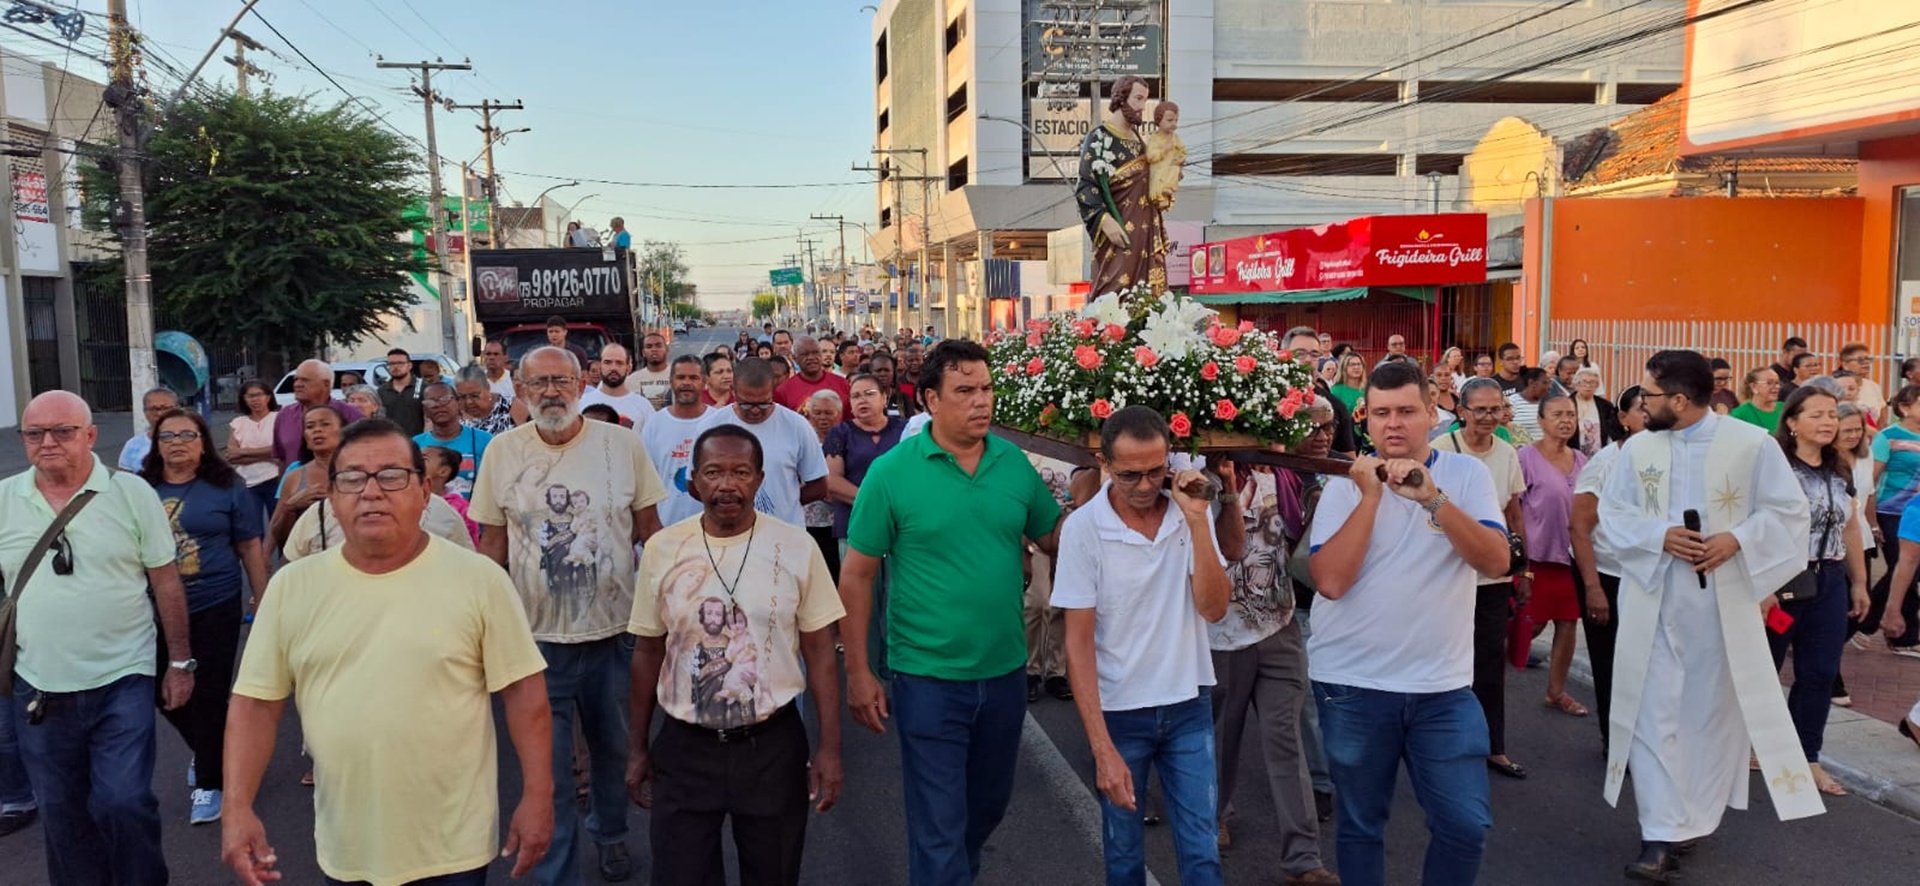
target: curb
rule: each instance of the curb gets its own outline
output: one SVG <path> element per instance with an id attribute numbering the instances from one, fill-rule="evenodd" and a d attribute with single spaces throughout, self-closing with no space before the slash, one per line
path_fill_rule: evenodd
<path id="1" fill-rule="evenodd" d="M 1874 754 L 1858 755 L 1833 753 L 1834 737 L 1841 736 L 1850 739 L 1847 744 L 1884 741 L 1890 729 L 1887 724 L 1867 716 L 1858 714 L 1828 722 L 1827 746 L 1822 753 L 1821 764 L 1850 794 L 1911 818 L 1920 819 L 1920 786 L 1897 782 L 1877 772 L 1870 759 Z M 1569 679 L 1591 690 L 1593 686 L 1591 666 L 1584 643 L 1584 632 L 1569 671 Z M 1533 651 L 1544 657 L 1551 651 L 1551 632 L 1544 632 L 1533 642 Z M 1906 740 L 1895 735 L 1904 746 Z"/>

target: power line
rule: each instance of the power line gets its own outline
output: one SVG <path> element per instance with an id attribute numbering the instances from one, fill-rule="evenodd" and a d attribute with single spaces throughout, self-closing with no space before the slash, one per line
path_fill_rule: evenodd
<path id="1" fill-rule="evenodd" d="M 785 183 L 698 183 L 676 182 L 643 182 L 588 178 L 569 175 L 558 175 L 508 170 L 502 169 L 501 173 L 553 180 L 576 180 L 585 183 L 632 187 L 710 190 L 764 190 L 816 188 L 834 188 L 864 185 L 869 183 L 856 181 Z"/>

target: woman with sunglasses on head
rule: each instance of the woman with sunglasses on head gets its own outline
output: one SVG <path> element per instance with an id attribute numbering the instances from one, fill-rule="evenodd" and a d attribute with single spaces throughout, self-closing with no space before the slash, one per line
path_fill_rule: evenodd
<path id="1" fill-rule="evenodd" d="M 272 451 L 273 426 L 279 406 L 267 385 L 262 381 L 255 379 L 244 382 L 238 391 L 242 413 L 231 420 L 225 457 L 258 501 L 263 522 L 272 509 L 281 468 Z"/>
<path id="2" fill-rule="evenodd" d="M 273 512 L 268 533 L 272 551 L 278 552 L 282 550 L 294 525 L 306 510 L 329 494 L 331 461 L 346 423 L 341 413 L 328 403 L 308 408 L 303 420 L 302 458 L 287 467 L 280 483 L 278 502 Z"/>
<path id="3" fill-rule="evenodd" d="M 189 636 L 198 664 L 194 689 L 185 706 L 162 712 L 194 754 L 188 771 L 191 793 L 190 824 L 208 824 L 221 818 L 227 702 L 245 609 L 245 588 L 250 587 L 256 599 L 266 587 L 267 565 L 262 543 L 263 508 L 233 468 L 218 453 L 208 425 L 198 413 L 175 409 L 165 413 L 152 429 L 152 445 L 139 474 L 155 489 L 172 523 L 178 570 L 186 590 Z"/>

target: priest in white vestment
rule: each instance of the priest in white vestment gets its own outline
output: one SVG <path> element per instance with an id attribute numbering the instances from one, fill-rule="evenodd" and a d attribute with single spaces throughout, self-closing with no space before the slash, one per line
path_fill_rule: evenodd
<path id="1" fill-rule="evenodd" d="M 1690 351 L 1662 351 L 1648 361 L 1641 400 L 1649 432 L 1628 440 L 1601 496 L 1596 543 L 1622 570 L 1606 796 L 1612 804 L 1630 771 L 1643 835 L 1641 857 L 1626 870 L 1630 878 L 1663 882 L 1677 873 L 1677 855 L 1717 829 L 1726 807 L 1747 808 L 1749 747 L 1756 753 L 1774 805 L 1782 820 L 1824 812 L 1789 716 L 1768 649 L 1759 603 L 1805 567 L 1809 522 L 1807 501 L 1779 447 L 1762 429 L 1709 412 L 1713 373 L 1705 357 Z M 1685 529 L 1687 511 L 1697 514 L 1700 532 Z"/>

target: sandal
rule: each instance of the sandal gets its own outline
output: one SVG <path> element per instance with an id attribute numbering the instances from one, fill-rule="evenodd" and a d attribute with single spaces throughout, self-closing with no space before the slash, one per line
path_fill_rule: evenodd
<path id="1" fill-rule="evenodd" d="M 1528 776 L 1528 771 L 1521 765 L 1510 760 L 1503 762 L 1489 757 L 1486 762 L 1489 769 L 1494 772 L 1515 780 L 1525 780 Z"/>
<path id="2" fill-rule="evenodd" d="M 1819 763 L 1811 763 L 1810 768 L 1817 790 L 1821 793 L 1830 796 L 1848 796 L 1847 789 L 1825 772 Z"/>
<path id="3" fill-rule="evenodd" d="M 1564 691 L 1557 699 L 1550 695 L 1545 698 L 1544 702 L 1546 706 L 1556 708 L 1563 713 L 1577 717 L 1583 717 L 1589 714 L 1589 709 L 1580 703 Z"/>

